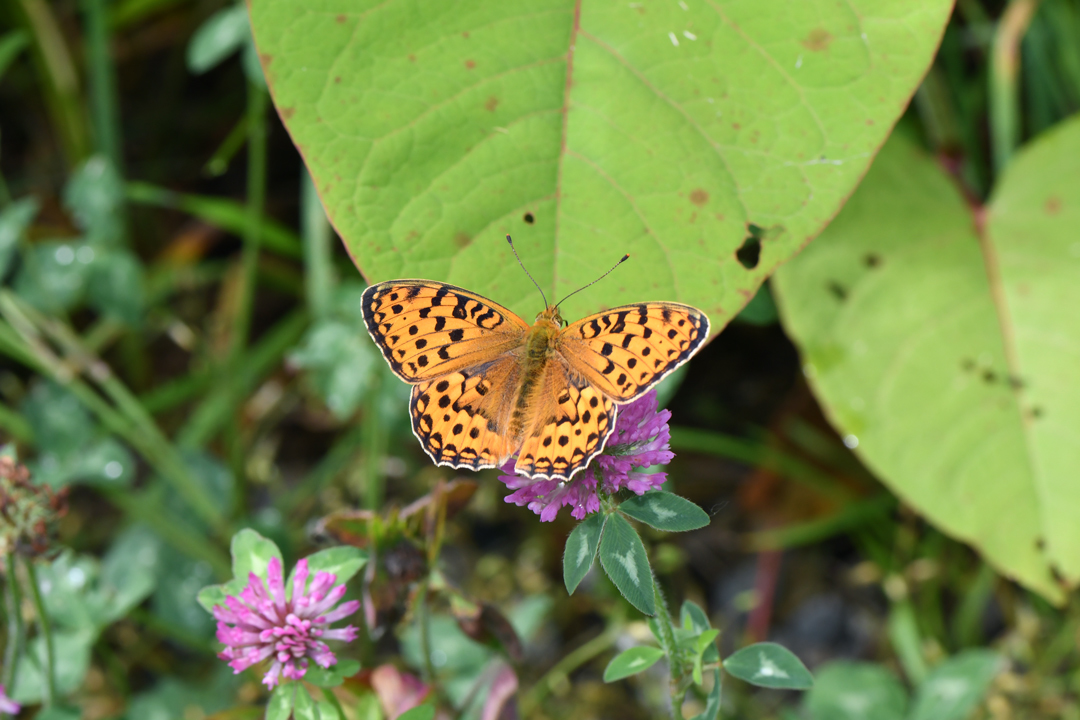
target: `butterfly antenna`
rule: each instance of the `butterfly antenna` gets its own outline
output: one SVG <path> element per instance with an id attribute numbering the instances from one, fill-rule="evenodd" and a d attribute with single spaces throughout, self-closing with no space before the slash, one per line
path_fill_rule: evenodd
<path id="1" fill-rule="evenodd" d="M 544 294 L 542 289 L 525 267 L 518 254 L 512 240 L 511 236 L 507 234 L 506 238 L 519 264 L 523 270 L 540 292 L 544 301 L 545 308 L 548 307 L 545 294 Z"/>
<path id="2" fill-rule="evenodd" d="M 616 269 L 620 265 L 624 262 L 629 259 L 630 255 L 626 254 L 610 269 L 595 280 L 580 288 L 572 292 L 557 303 L 556 304 L 556 308 L 567 299 L 598 282 Z"/>

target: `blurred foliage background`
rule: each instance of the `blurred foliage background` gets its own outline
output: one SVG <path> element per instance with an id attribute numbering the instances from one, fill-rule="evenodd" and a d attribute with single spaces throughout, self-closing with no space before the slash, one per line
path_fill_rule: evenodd
<path id="1" fill-rule="evenodd" d="M 1080 331 L 1070 316 L 1079 204 L 1080 6 L 1075 0 L 959 1 L 932 64 L 870 174 L 840 218 L 770 282 L 752 291 L 803 243 L 767 259 L 716 323 L 735 316 L 688 367 L 660 388 L 673 413 L 671 485 L 713 516 L 708 528 L 679 536 L 653 535 L 653 562 L 670 597 L 695 600 L 720 629 L 725 654 L 751 640 L 775 639 L 793 650 L 819 677 L 817 700 L 731 683 L 724 698 L 727 717 L 828 718 L 828 698 L 856 681 L 884 689 L 898 717 L 930 717 L 908 702 L 945 659 L 976 648 L 994 651 L 994 671 L 973 686 L 973 718 L 1080 718 L 1075 530 L 1079 494 L 1068 445 L 1080 420 L 1075 350 Z M 248 717 L 261 696 L 257 680 L 233 676 L 215 657 L 212 620 L 194 601 L 199 588 L 228 576 L 227 538 L 238 528 L 254 527 L 295 560 L 326 541 L 324 517 L 350 507 L 380 512 L 416 501 L 454 473 L 430 465 L 409 430 L 406 387 L 390 374 L 364 332 L 358 299 L 365 285 L 345 248 L 363 257 L 360 238 L 336 239 L 313 184 L 271 101 L 244 7 L 199 0 L 12 0 L 0 9 L 0 438 L 14 444 L 39 483 L 71 488 L 70 509 L 59 527 L 63 555 L 39 568 L 59 661 L 57 683 L 73 718 Z M 611 685 L 600 681 L 607 658 L 648 635 L 636 612 L 596 573 L 569 598 L 560 582 L 562 546 L 574 523 L 565 515 L 547 526 L 502 500 L 506 488 L 485 472 L 468 504 L 448 523 L 439 563 L 466 597 L 500 608 L 522 636 L 520 708 L 525 717 L 655 717 L 666 693 L 650 675 Z M 945 413 L 924 410 L 941 391 L 933 383 L 899 390 L 910 406 L 879 405 L 854 418 L 852 398 L 873 398 L 883 382 L 836 347 L 879 338 L 871 363 L 887 363 L 923 322 L 969 302 L 955 277 L 973 277 L 970 302 L 985 304 L 978 322 L 943 327 L 910 370 L 948 383 L 969 375 L 979 393 Z M 365 668 L 396 657 L 400 667 L 422 675 L 414 621 L 391 583 L 377 633 L 354 651 Z M 1006 295 L 1011 267 L 1040 258 L 1028 282 L 1062 299 L 1017 312 L 1015 333 L 994 324 L 1003 302 L 982 263 L 1011 231 L 1015 237 L 1001 254 Z M 496 653 L 466 638 L 445 612 L 436 623 L 448 692 L 465 694 Z M 926 464 L 952 428 L 974 417 L 990 418 L 948 461 Z M 639 299 L 630 275 L 597 287 L 592 303 Z M 40 699 L 41 677 L 24 663 L 12 695 L 31 705 Z M 867 267 L 899 272 L 885 288 L 860 284 Z M 1060 424 L 1059 440 L 1028 432 L 1041 413 Z M 1024 363 L 1047 352 L 1054 361 L 1014 377 L 1010 351 Z M 855 299 L 877 311 L 861 318 L 827 304 Z M 999 431 L 991 412 L 1002 405 L 1020 430 Z M 922 282 L 944 264 L 956 271 L 931 287 Z M 1047 227 L 1015 208 L 1045 209 Z M 1027 437 L 1026 449 L 982 456 Z M 1026 336 L 1058 338 L 1044 347 L 1023 344 Z M 529 305 L 525 290 L 496 301 Z M 911 260 L 907 244 L 924 246 L 924 261 Z M 30 636 L 27 653 L 41 655 L 41 637 Z M 740 226 L 725 261 L 744 243 Z M 902 315 L 915 329 L 883 319 Z"/>

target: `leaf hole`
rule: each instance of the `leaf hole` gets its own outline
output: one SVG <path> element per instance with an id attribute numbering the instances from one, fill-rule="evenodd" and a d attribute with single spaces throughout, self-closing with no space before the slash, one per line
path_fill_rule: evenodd
<path id="1" fill-rule="evenodd" d="M 741 246 L 736 252 L 736 258 L 744 268 L 751 270 L 757 267 L 760 261 L 761 245 L 760 239 L 752 234 L 746 238 Z M 755 226 L 750 226 L 752 232 Z"/>
<path id="2" fill-rule="evenodd" d="M 873 253 L 869 253 L 863 257 L 864 264 L 869 268 L 874 268 L 878 267 L 882 264 L 882 260 L 879 254 Z"/>
<path id="3" fill-rule="evenodd" d="M 531 225 L 535 223 L 535 219 L 534 215 L 530 212 L 526 212 L 523 217 L 524 222 Z"/>

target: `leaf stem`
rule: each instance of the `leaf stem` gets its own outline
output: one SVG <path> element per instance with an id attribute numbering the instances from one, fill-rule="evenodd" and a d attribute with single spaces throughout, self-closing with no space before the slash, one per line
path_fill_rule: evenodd
<path id="1" fill-rule="evenodd" d="M 22 654 L 25 641 L 25 629 L 23 625 L 21 609 L 22 601 L 21 594 L 17 578 L 17 571 L 14 554 L 8 554 L 5 558 L 7 581 L 6 586 L 7 616 L 7 642 L 4 653 L 3 682 L 4 686 L 9 689 L 13 688 L 17 677 L 18 661 Z"/>
<path id="2" fill-rule="evenodd" d="M 32 601 L 38 621 L 45 647 L 45 662 L 44 673 L 46 680 L 45 692 L 43 696 L 43 701 L 46 706 L 52 706 L 56 704 L 57 700 L 55 684 L 55 671 L 54 650 L 51 623 L 43 602 L 38 584 L 36 569 L 32 560 L 26 559 L 23 563 L 26 569 Z"/>

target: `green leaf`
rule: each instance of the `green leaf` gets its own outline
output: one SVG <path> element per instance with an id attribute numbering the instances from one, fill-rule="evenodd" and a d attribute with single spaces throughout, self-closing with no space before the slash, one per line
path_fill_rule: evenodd
<path id="1" fill-rule="evenodd" d="M 118 534 L 102 560 L 100 579 L 100 589 L 107 598 L 105 622 L 113 622 L 124 616 L 153 592 L 156 585 L 162 543 L 146 525 L 134 525 Z"/>
<path id="2" fill-rule="evenodd" d="M 1054 570 L 1072 584 L 1080 583 L 1080 527 L 1072 510 L 1080 500 L 1074 469 L 1080 464 L 1080 374 L 1059 344 L 1080 337 L 1080 314 L 1062 310 L 1080 303 L 1080 246 L 1075 239 L 1080 203 L 1080 119 L 1073 119 L 1025 148 L 1009 165 L 987 208 L 982 238 L 966 198 L 934 160 L 900 137 L 889 143 L 855 195 L 824 235 L 777 275 L 773 283 L 787 330 L 800 346 L 808 379 L 831 421 L 863 460 L 893 491 L 946 533 L 976 546 L 993 566 L 1054 601 L 1065 599 Z M 1007 516 L 1007 524 L 989 521 Z"/>
<path id="3" fill-rule="evenodd" d="M 293 715 L 294 720 L 319 720 L 318 713 L 315 702 L 311 697 L 306 688 L 300 683 L 296 683 L 296 691 L 294 696 Z"/>
<path id="4" fill-rule="evenodd" d="M 210 16 L 196 31 L 188 45 L 186 58 L 188 70 L 195 74 L 201 74 L 215 67 L 228 57 L 245 46 L 251 34 L 249 25 L 247 9 L 242 2 L 223 9 Z"/>
<path id="5" fill-rule="evenodd" d="M 251 529 L 242 529 L 235 534 L 231 543 L 232 567 L 235 579 L 240 580 L 246 585 L 250 573 L 254 573 L 259 577 L 265 580 L 267 576 L 267 569 L 270 559 L 275 557 L 283 563 L 281 552 L 273 541 L 268 539 Z"/>
<path id="6" fill-rule="evenodd" d="M 8 270 L 12 258 L 22 235 L 34 220 L 40 208 L 38 201 L 30 196 L 14 202 L 0 213 L 0 280 Z"/>
<path id="7" fill-rule="evenodd" d="M 75 170 L 64 189 L 64 205 L 71 212 L 76 223 L 85 233 L 87 240 L 106 246 L 115 246 L 122 239 L 123 229 L 122 211 L 124 200 L 124 187 L 118 171 L 105 156 L 99 155 L 90 158 Z"/>
<path id="8" fill-rule="evenodd" d="M 97 636 L 97 631 L 89 629 L 74 630 L 54 629 L 52 637 L 54 654 L 54 676 L 58 695 L 66 695 L 73 692 L 81 686 L 90 666 L 91 649 Z M 9 695 L 17 703 L 37 703 L 42 701 L 46 684 L 43 672 L 45 656 L 44 638 L 39 634 L 27 643 L 26 650 L 20 658 L 15 684 Z"/>
<path id="9" fill-rule="evenodd" d="M 307 581 L 308 586 L 313 579 L 316 573 L 322 571 L 333 573 L 336 577 L 334 584 L 339 585 L 347 582 L 367 563 L 368 557 L 366 553 L 359 549 L 351 546 L 339 546 L 318 551 L 306 558 L 310 574 Z M 286 580 L 286 593 L 291 596 L 293 581 L 296 571 L 295 566 Z"/>
<path id="10" fill-rule="evenodd" d="M 605 669 L 603 677 L 605 682 L 613 682 L 646 670 L 657 662 L 661 658 L 665 656 L 665 652 L 659 648 L 648 646 L 637 646 L 625 650 L 610 661 Z"/>
<path id="11" fill-rule="evenodd" d="M 694 656 L 693 673 L 693 681 L 697 684 L 701 684 L 703 680 L 702 674 L 705 655 L 711 648 L 715 655 L 717 651 L 715 643 L 721 632 L 717 629 L 710 629 L 705 631 L 695 638 L 693 645 Z"/>
<path id="12" fill-rule="evenodd" d="M 306 333 L 299 348 L 290 354 L 289 361 L 292 365 L 309 370 L 308 377 L 333 414 L 340 419 L 346 419 L 357 410 L 371 386 L 378 364 L 382 361 L 367 333 L 358 333 L 356 323 L 348 323 L 336 318 L 329 318 L 315 323 Z"/>
<path id="13" fill-rule="evenodd" d="M 598 512 L 590 515 L 576 526 L 567 539 L 564 551 L 563 561 L 564 583 L 568 593 L 572 594 L 591 568 L 595 558 L 607 514 Z"/>
<path id="14" fill-rule="evenodd" d="M 800 660 L 783 646 L 769 642 L 754 644 L 740 649 L 723 661 L 723 669 L 733 676 L 754 685 L 771 688 L 805 690 L 813 686 L 813 677 Z"/>
<path id="15" fill-rule="evenodd" d="M 700 633 L 710 629 L 711 625 L 708 617 L 704 610 L 694 602 L 689 600 L 685 600 L 680 611 L 680 623 L 683 628 Z"/>
<path id="16" fill-rule="evenodd" d="M 619 505 L 619 510 L 629 516 L 658 529 L 673 532 L 694 530 L 708 525 L 709 517 L 700 507 L 685 498 L 663 491 L 652 491 L 631 498 Z"/>
<path id="17" fill-rule="evenodd" d="M 706 707 L 703 712 L 692 717 L 691 720 L 716 720 L 719 716 L 722 687 L 722 679 L 719 669 L 713 670 L 713 685 L 706 700 Z"/>
<path id="18" fill-rule="evenodd" d="M 1004 669 L 1005 663 L 998 654 L 985 650 L 967 650 L 947 660 L 933 670 L 917 691 L 910 720 L 964 720 L 970 716 L 976 706 L 986 694 L 994 677 Z"/>
<path id="19" fill-rule="evenodd" d="M 811 720 L 863 720 L 868 717 L 877 720 L 905 720 L 908 701 L 906 690 L 895 675 L 883 667 L 870 663 L 838 661 L 825 665 L 818 671 L 813 687 L 805 697 L 803 703 Z"/>
<path id="20" fill-rule="evenodd" d="M 279 684 L 274 690 L 266 706 L 265 720 L 289 720 L 294 708 L 294 700 L 300 683 L 293 681 L 286 681 Z"/>
<path id="21" fill-rule="evenodd" d="M 344 720 L 334 704 L 326 700 L 317 700 L 316 704 L 319 720 Z"/>
<path id="22" fill-rule="evenodd" d="M 136 325 L 141 321 L 145 304 L 145 296 L 143 267 L 135 255 L 127 250 L 115 250 L 99 253 L 92 266 L 88 281 L 87 292 L 88 302 L 96 309 L 107 317 L 119 320 L 130 325 Z"/>
<path id="23" fill-rule="evenodd" d="M 212 638 L 215 625 L 214 620 L 200 609 L 201 602 L 198 598 L 199 589 L 215 578 L 210 564 L 186 556 L 171 546 L 166 545 L 160 549 L 161 559 L 156 590 L 151 601 L 152 613 L 168 626 L 182 628 L 195 637 Z M 236 587 L 231 587 L 228 594 L 237 595 L 247 585 L 246 581 Z"/>
<path id="24" fill-rule="evenodd" d="M 56 241 L 35 242 L 23 253 L 23 263 L 14 281 L 15 292 L 24 300 L 38 309 L 50 314 L 63 313 L 82 301 L 94 256 L 94 250 L 82 242 Z"/>
<path id="25" fill-rule="evenodd" d="M 252 26 L 276 106 L 304 157 L 334 225 L 368 278 L 423 277 L 462 284 L 531 319 L 543 303 L 513 260 L 503 234 L 514 234 L 523 259 L 550 297 L 561 296 L 594 279 L 626 251 L 634 259 L 619 270 L 619 280 L 567 300 L 564 316 L 571 319 L 610 306 L 649 299 L 684 300 L 707 311 L 717 331 L 747 303 L 764 278 L 820 231 L 852 191 L 925 73 L 952 8 L 951 0 L 848 4 L 831 2 L 575 3 L 570 0 L 476 1 L 464 6 L 421 7 L 412 2 L 331 0 L 310 13 L 299 0 L 266 0 L 250 4 Z M 735 257 L 754 224 L 763 231 L 759 261 L 749 270 Z"/>
<path id="26" fill-rule="evenodd" d="M 435 706 L 428 704 L 424 704 L 415 707 L 405 712 L 398 716 L 397 720 L 433 720 L 435 716 Z"/>
<path id="27" fill-rule="evenodd" d="M 644 546 L 629 522 L 617 514 L 612 514 L 606 521 L 599 549 L 600 561 L 606 573 L 623 596 L 635 607 L 646 615 L 655 615 L 655 602 L 652 575 Z"/>

